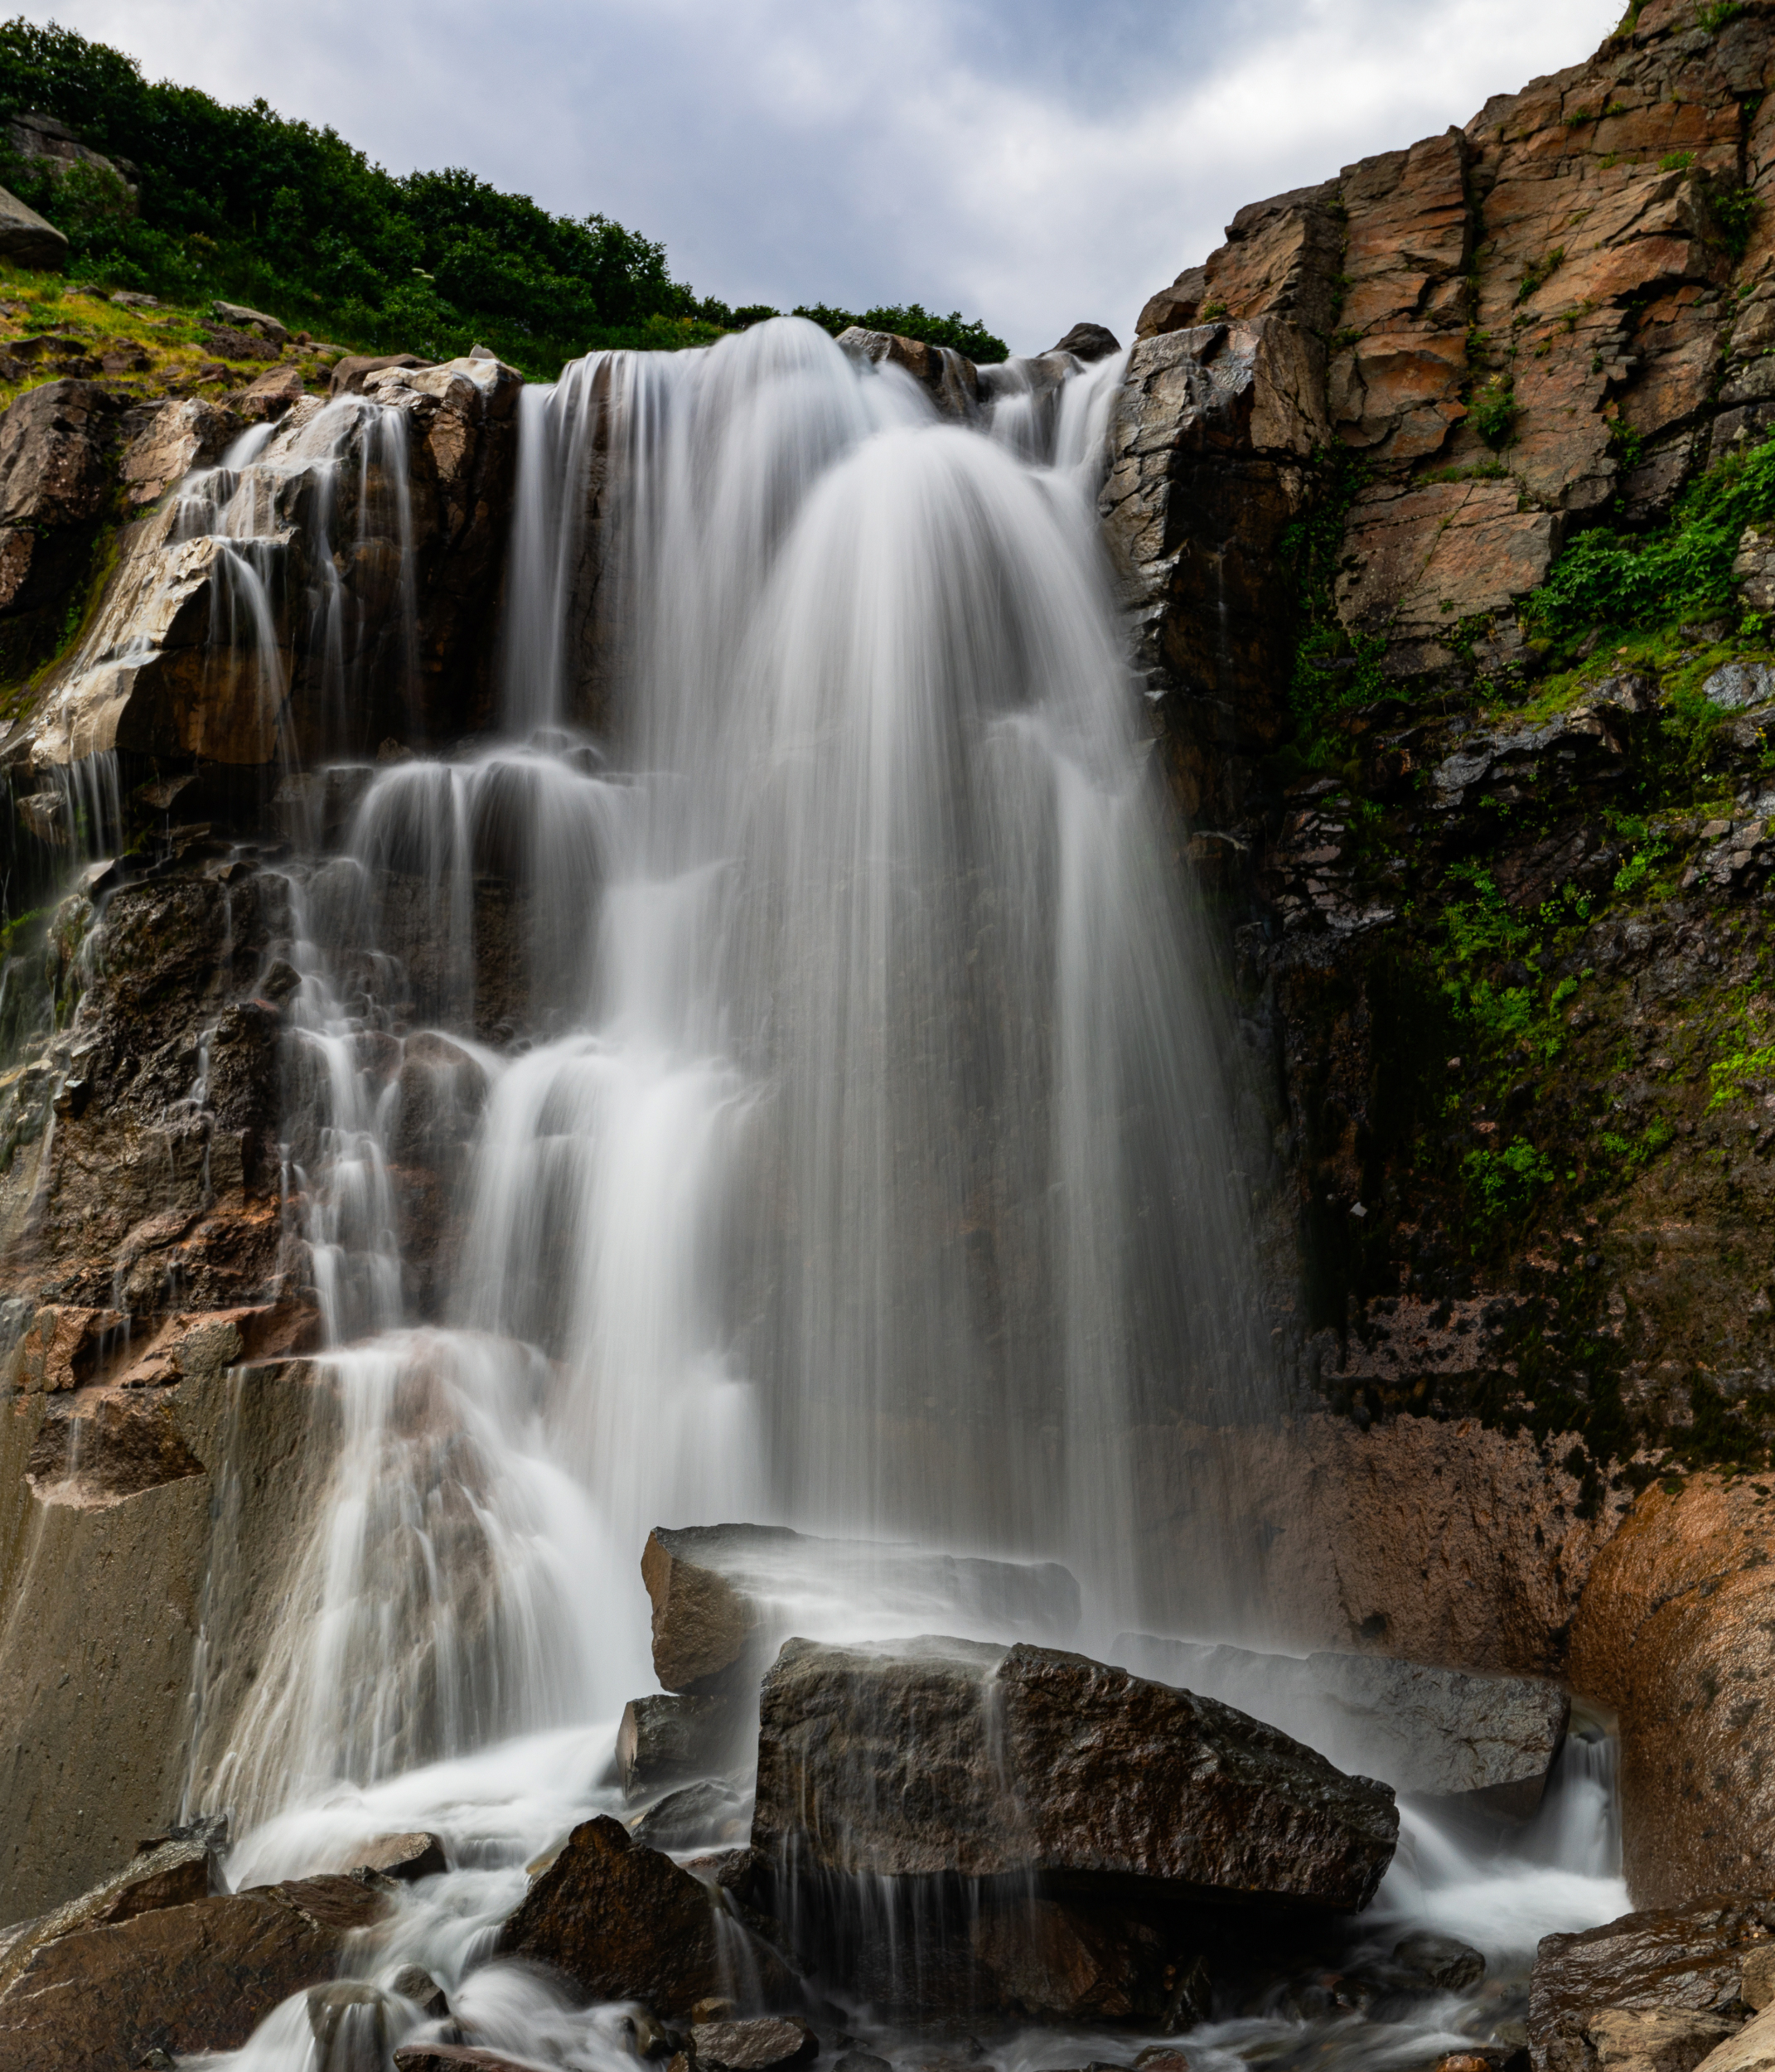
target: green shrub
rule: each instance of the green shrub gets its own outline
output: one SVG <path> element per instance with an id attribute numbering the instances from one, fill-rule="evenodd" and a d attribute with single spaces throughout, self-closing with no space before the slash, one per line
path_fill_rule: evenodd
<path id="1" fill-rule="evenodd" d="M 1547 1155 L 1525 1140 L 1519 1140 L 1501 1151 L 1476 1150 L 1468 1154 L 1463 1163 L 1463 1177 L 1481 1221 L 1488 1223 L 1506 1217 L 1517 1216 L 1528 1208 L 1537 1191 L 1554 1180 L 1555 1171 Z"/>
<path id="2" fill-rule="evenodd" d="M 931 345 L 952 348 L 979 364 L 997 364 L 1009 357 L 1009 347 L 976 321 L 966 320 L 956 311 L 946 317 L 934 316 L 917 303 L 903 306 L 878 306 L 859 314 L 821 304 L 796 307 L 794 314 L 813 320 L 834 336 L 852 326 L 894 333 Z"/>
<path id="3" fill-rule="evenodd" d="M 1730 569 L 1739 540 L 1746 525 L 1775 516 L 1775 436 L 1745 453 L 1725 457 L 1689 486 L 1665 525 L 1640 536 L 1598 529 L 1582 534 L 1566 546 L 1544 584 L 1526 600 L 1523 616 L 1549 635 L 1558 638 L 1594 626 L 1650 627 L 1724 609 L 1730 602 Z"/>
<path id="4" fill-rule="evenodd" d="M 1507 375 L 1497 375 L 1476 393 L 1469 409 L 1470 421 L 1483 441 L 1495 450 L 1500 450 L 1510 443 L 1518 414 L 1512 378 Z"/>

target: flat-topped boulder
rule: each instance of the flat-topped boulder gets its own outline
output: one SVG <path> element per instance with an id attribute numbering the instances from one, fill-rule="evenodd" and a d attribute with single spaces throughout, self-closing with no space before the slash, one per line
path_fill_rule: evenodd
<path id="1" fill-rule="evenodd" d="M 1262 1895 L 1354 1912 L 1371 1899 L 1396 1846 L 1399 1818 L 1390 1787 L 1341 1772 L 1316 1751 L 1226 1705 L 1059 1650 L 928 1637 L 890 1648 L 840 1648 L 791 1639 L 763 1680 L 753 1844 L 783 1876 L 990 1879 L 1032 1875 L 1153 1888 L 1156 1893 Z"/>
<path id="2" fill-rule="evenodd" d="M 1301 1658 L 1144 1634 L 1122 1634 L 1115 1643 L 1115 1655 L 1135 1672 L 1211 1695 L 1268 1721 L 1323 1753 L 1340 1767 L 1382 1778 L 1401 1793 L 1462 1800 L 1507 1818 L 1526 1818 L 1536 1810 L 1568 1729 L 1570 1699 L 1559 1684 L 1538 1677 L 1477 1674 L 1384 1656 L 1323 1652 Z"/>
<path id="3" fill-rule="evenodd" d="M 731 1523 L 652 1532 L 642 1555 L 642 1576 L 652 1604 L 653 1666 L 665 1689 L 685 1693 L 730 1688 L 757 1675 L 789 1634 L 883 1638 L 927 1632 L 936 1625 L 1003 1640 L 1066 1639 L 1076 1628 L 1080 1613 L 1079 1585 L 1068 1571 L 1057 1562 L 1027 1563 L 935 1553 L 896 1544 L 819 1538 L 781 1527 Z"/>

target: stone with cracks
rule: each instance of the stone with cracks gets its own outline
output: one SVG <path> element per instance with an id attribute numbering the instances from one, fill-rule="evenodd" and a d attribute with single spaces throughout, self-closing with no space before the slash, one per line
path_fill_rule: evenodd
<path id="1" fill-rule="evenodd" d="M 774 2072 L 775 2068 L 805 2065 L 819 2054 L 818 2037 L 806 2022 L 793 2016 L 771 2016 L 747 2020 L 697 2022 L 692 2026 L 691 2037 L 694 2060 L 699 2066 L 715 2068 L 717 2072 Z"/>
<path id="2" fill-rule="evenodd" d="M 1368 1904 L 1395 1850 L 1399 1820 L 1390 1787 L 1342 1774 L 1316 1752 L 1229 1706 L 1060 1651 L 931 1639 L 873 1651 L 790 1641 L 763 1682 L 753 1845 L 791 1877 L 809 1873 L 895 1878 L 1042 1876 L 1146 1884 L 1168 1892 L 1267 1895 L 1353 1912 Z"/>
<path id="3" fill-rule="evenodd" d="M 815 1538 L 780 1527 L 724 1524 L 651 1532 L 642 1555 L 642 1576 L 652 1604 L 653 1659 L 660 1682 L 670 1691 L 684 1692 L 728 1687 L 756 1675 L 788 1634 L 824 1624 L 853 1633 L 878 1619 L 902 1633 L 937 1618 L 1010 1637 L 1062 1638 L 1076 1627 L 1080 1612 L 1076 1581 L 1060 1564 L 1013 1562 L 931 1554 L 903 1546 Z"/>

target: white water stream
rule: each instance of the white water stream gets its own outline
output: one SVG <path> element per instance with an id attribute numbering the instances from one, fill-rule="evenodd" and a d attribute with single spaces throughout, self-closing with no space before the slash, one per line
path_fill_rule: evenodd
<path id="1" fill-rule="evenodd" d="M 525 1973 L 483 1962 L 534 1857 L 592 1809 L 621 1810 L 608 1765 L 622 1702 L 654 1687 L 638 1557 L 650 1527 L 733 1519 L 1069 1564 L 1084 1586 L 1086 1648 L 1130 1624 L 1228 1633 L 1260 1613 L 1261 1583 L 1232 1552 L 1185 1603 L 1156 1602 L 1131 1529 L 1142 1426 L 1168 1420 L 1225 1428 L 1274 1414 L 1223 1024 L 1186 901 L 1097 554 L 1094 496 L 1120 358 L 1074 372 L 1057 392 L 1012 369 L 984 427 L 946 424 L 898 370 L 858 368 L 810 325 L 781 320 L 699 353 L 595 356 L 522 399 L 518 500 L 502 644 L 503 733 L 471 758 L 379 767 L 337 856 L 292 872 L 300 1080 L 321 1092 L 325 1129 L 288 1164 L 325 1316 L 344 1435 L 336 1480 L 243 1713 L 200 1718 L 191 1806 L 232 1809 L 236 1885 L 348 1865 L 366 1837 L 423 1827 L 443 1836 L 452 1869 L 409 1892 L 376 1969 L 423 1963 L 481 2042 L 549 2066 L 633 2063 L 608 2011 L 575 2012 Z M 1526 1850 L 1487 1863 L 1417 1814 L 1376 1919 L 1433 1921 L 1513 1962 L 1530 1934 L 1623 1910 L 1615 1867 L 1595 1857 L 1603 1798 L 1570 1773 Z M 404 1104 L 428 1087 L 472 1119 L 443 1314 L 419 1321 L 399 1241 L 394 1152 Z M 322 2072 L 301 2008 L 283 2009 L 234 2062 L 258 2072 Z M 926 1612 L 863 1593 L 871 1610 L 810 1596 L 801 1631 L 929 1630 Z M 1004 2039 L 1005 2067 L 1083 2062 L 1079 2039 Z M 1202 2050 L 1279 2051 L 1269 2030 L 1202 2035 Z M 1473 2034 L 1478 2002 L 1438 2011 L 1449 2033 Z"/>

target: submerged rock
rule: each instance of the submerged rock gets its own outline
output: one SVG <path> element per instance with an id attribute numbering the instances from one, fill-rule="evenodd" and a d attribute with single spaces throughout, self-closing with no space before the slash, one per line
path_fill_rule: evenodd
<path id="1" fill-rule="evenodd" d="M 655 1529 L 642 1555 L 642 1576 L 651 1602 L 654 1668 L 669 1691 L 683 1692 L 728 1687 L 757 1675 L 790 1633 L 827 1620 L 853 1633 L 874 1618 L 892 1619 L 902 1631 L 911 1619 L 941 1619 L 1014 1637 L 1061 1638 L 1076 1628 L 1080 1611 L 1078 1585 L 1068 1571 L 1057 1563 L 1021 1563 L 931 1553 L 901 1545 L 821 1539 L 780 1527 L 727 1524 L 677 1530 Z"/>
<path id="2" fill-rule="evenodd" d="M 380 1836 L 353 1848 L 348 1869 L 367 1869 L 397 1881 L 411 1881 L 443 1872 L 448 1866 L 443 1842 L 438 1835 L 425 1831 Z"/>
<path id="3" fill-rule="evenodd" d="M 632 1824 L 635 1839 L 650 1847 L 667 1851 L 728 1847 L 745 1843 L 752 1812 L 751 1798 L 725 1781 L 707 1780 L 686 1786 L 667 1795 Z"/>
<path id="4" fill-rule="evenodd" d="M 793 1990 L 793 1980 L 774 1954 L 752 1944 L 742 1924 L 725 1910 L 713 1889 L 673 1863 L 670 1858 L 634 1841 L 617 1821 L 604 1815 L 577 1827 L 549 1869 L 539 1876 L 500 1934 L 499 1953 L 544 1963 L 563 1973 L 588 1997 L 602 2000 L 640 2000 L 666 2016 L 688 2013 L 700 2000 L 729 1990 L 734 1978 L 750 1979 L 766 2001 Z"/>
<path id="5" fill-rule="evenodd" d="M 1390 1787 L 1342 1774 L 1311 1749 L 1226 1706 L 1060 1651 L 931 1639 L 881 1650 L 843 1649 L 795 1639 L 786 1645 L 762 1685 L 754 1844 L 791 1877 L 808 1873 L 900 1879 L 1042 1875 L 1142 1882 L 1200 1893 L 1264 1894 L 1353 1912 L 1368 1904 L 1395 1850 L 1399 1822 Z"/>
<path id="6" fill-rule="evenodd" d="M 1403 1938 L 1394 1946 L 1392 1962 L 1423 1981 L 1426 1987 L 1439 1991 L 1458 1992 L 1469 1989 L 1486 1976 L 1487 1963 L 1482 1953 L 1455 1938 L 1429 1932 L 1415 1932 Z"/>

